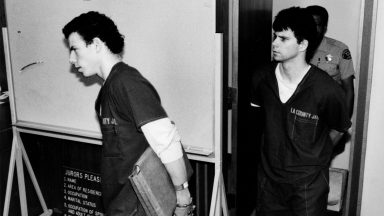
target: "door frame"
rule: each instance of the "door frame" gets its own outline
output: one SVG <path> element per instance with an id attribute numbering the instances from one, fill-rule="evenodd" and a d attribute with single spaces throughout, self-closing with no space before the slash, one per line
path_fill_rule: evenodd
<path id="1" fill-rule="evenodd" d="M 343 215 L 350 216 L 359 216 L 361 213 L 361 204 L 363 187 L 364 171 L 365 160 L 367 141 L 367 135 L 369 115 L 369 109 L 371 89 L 373 68 L 374 42 L 376 15 L 378 0 L 363 0 L 361 8 L 361 15 L 360 44 L 360 57 L 358 84 L 357 99 L 355 105 L 355 109 L 354 128 L 352 136 L 349 167 L 349 175 L 347 187 L 345 211 L 344 210 Z"/>

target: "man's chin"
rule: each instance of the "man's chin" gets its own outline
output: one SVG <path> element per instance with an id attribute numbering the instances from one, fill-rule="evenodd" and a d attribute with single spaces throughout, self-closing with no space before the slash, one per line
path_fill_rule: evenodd
<path id="1" fill-rule="evenodd" d="M 277 62 L 280 62 L 281 60 L 281 58 L 275 57 L 273 57 L 273 60 Z"/>
<path id="2" fill-rule="evenodd" d="M 85 77 L 88 77 L 86 78 L 93 76 L 93 74 L 83 74 L 85 73 L 81 74 Z"/>
<path id="3" fill-rule="evenodd" d="M 83 75 L 81 76 L 88 77 L 89 75 L 89 74 L 80 68 L 77 68 L 78 72 L 81 74 Z"/>
<path id="4" fill-rule="evenodd" d="M 82 76 L 88 78 L 88 77 L 92 77 L 96 74 L 94 73 L 81 72 Z"/>

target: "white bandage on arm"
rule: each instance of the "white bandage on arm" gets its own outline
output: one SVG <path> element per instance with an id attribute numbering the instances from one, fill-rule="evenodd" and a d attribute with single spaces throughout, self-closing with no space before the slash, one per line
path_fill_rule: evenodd
<path id="1" fill-rule="evenodd" d="M 169 118 L 161 118 L 163 119 L 156 120 L 148 123 L 142 126 L 141 129 L 148 142 L 151 147 L 161 160 L 164 163 L 169 163 L 175 161 L 179 159 L 183 156 L 181 145 L 181 139 L 176 127 L 170 120 Z"/>

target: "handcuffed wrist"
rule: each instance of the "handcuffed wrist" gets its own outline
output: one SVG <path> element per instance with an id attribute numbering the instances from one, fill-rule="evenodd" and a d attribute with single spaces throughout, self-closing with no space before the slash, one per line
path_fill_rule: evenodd
<path id="1" fill-rule="evenodd" d="M 175 191 L 180 191 L 185 189 L 188 188 L 189 184 L 188 186 L 188 181 L 184 182 L 183 184 L 179 185 L 174 185 Z"/>

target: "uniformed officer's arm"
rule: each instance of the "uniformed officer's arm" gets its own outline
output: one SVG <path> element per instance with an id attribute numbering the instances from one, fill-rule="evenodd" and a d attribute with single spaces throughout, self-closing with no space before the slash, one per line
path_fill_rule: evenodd
<path id="1" fill-rule="evenodd" d="M 346 95 L 347 108 L 350 119 L 351 118 L 353 113 L 354 103 L 354 81 L 353 76 L 351 76 L 345 79 L 341 80 L 341 85 Z"/>
<path id="2" fill-rule="evenodd" d="M 354 76 L 355 72 L 354 70 L 352 57 L 350 52 L 347 46 L 345 44 L 345 47 L 342 52 L 339 67 L 340 72 L 341 76 L 341 85 L 346 95 L 348 112 L 350 118 L 351 117 L 352 117 L 353 112 L 354 98 Z"/>
<path id="3" fill-rule="evenodd" d="M 171 122 L 169 118 L 165 118 L 157 120 L 148 123 L 142 126 L 141 128 L 147 140 L 151 147 L 154 151 L 159 157 L 165 166 L 170 176 L 172 181 L 175 186 L 183 185 L 187 180 L 187 173 L 186 166 L 184 161 L 181 143 L 181 139 L 178 133 L 175 125 Z M 176 191 L 177 203 L 182 205 L 191 203 L 190 193 L 188 187 L 182 190 Z"/>

